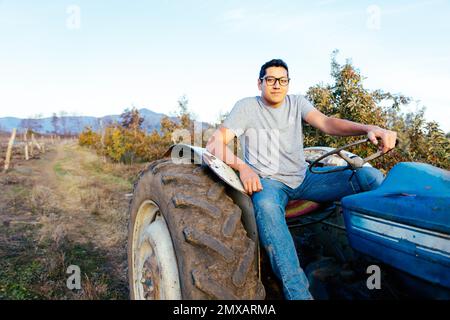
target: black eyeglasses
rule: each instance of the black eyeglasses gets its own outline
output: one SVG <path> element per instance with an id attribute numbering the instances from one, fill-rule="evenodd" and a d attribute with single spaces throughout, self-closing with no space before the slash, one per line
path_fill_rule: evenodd
<path id="1" fill-rule="evenodd" d="M 270 76 L 266 76 L 266 77 L 259 79 L 262 80 L 260 81 L 265 80 L 267 85 L 272 86 L 278 81 L 281 86 L 286 86 L 289 84 L 290 78 L 285 77 L 277 78 Z"/>

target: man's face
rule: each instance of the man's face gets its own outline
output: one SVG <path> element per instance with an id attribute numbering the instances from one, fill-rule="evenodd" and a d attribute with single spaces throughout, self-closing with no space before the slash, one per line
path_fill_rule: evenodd
<path id="1" fill-rule="evenodd" d="M 288 91 L 289 85 L 284 86 L 280 84 L 280 81 L 277 81 L 273 84 L 268 83 L 267 78 L 269 77 L 275 78 L 288 78 L 287 70 L 282 67 L 270 67 L 266 69 L 264 80 L 258 80 L 258 87 L 261 92 L 261 95 L 265 103 L 271 106 L 276 107 L 280 106 L 283 102 L 286 95 Z M 269 83 L 271 79 L 269 78 Z"/>

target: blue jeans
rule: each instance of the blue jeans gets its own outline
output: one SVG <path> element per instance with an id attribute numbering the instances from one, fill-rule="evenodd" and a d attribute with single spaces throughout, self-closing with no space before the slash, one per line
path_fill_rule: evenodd
<path id="1" fill-rule="evenodd" d="M 355 174 L 348 170 L 333 173 L 321 174 L 314 174 L 307 171 L 304 181 L 294 190 L 283 183 L 273 179 L 261 178 L 263 190 L 253 194 L 252 198 L 260 240 L 269 257 L 274 274 L 282 281 L 285 298 L 289 300 L 312 299 L 307 278 L 300 265 L 293 240 L 286 223 L 285 216 L 285 208 L 289 200 L 300 199 L 311 200 L 317 202 L 328 202 L 338 200 L 345 196 L 377 188 L 383 180 L 383 174 L 373 167 L 364 167 L 357 170 Z M 315 169 L 325 171 L 331 169 L 324 167 Z"/>

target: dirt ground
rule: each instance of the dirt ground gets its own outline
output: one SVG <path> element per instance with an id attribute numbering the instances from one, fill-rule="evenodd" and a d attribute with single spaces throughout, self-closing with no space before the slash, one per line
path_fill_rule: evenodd
<path id="1" fill-rule="evenodd" d="M 0 173 L 0 299 L 128 299 L 128 292 L 126 254 L 127 212 L 133 181 L 145 164 L 129 166 L 107 162 L 90 150 L 79 146 L 73 141 L 66 141 L 50 147 L 48 152 L 28 161 L 16 161 L 7 173 Z M 71 275 L 65 272 L 70 264 L 79 266 L 82 274 L 80 290 L 69 290 L 66 285 L 67 278 Z"/>

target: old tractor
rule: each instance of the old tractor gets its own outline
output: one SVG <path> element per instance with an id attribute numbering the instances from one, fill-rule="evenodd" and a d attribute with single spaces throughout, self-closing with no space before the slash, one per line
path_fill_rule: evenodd
<path id="1" fill-rule="evenodd" d="M 128 246 L 128 259 L 130 294 L 132 299 L 282 299 L 280 285 L 274 276 L 264 250 L 260 250 L 254 213 L 251 199 L 245 192 L 238 176 L 230 167 L 203 148 L 182 144 L 172 145 L 165 158 L 152 162 L 141 174 L 135 185 L 130 211 Z M 289 202 L 286 208 L 286 221 L 295 241 L 301 265 L 309 280 L 311 292 L 315 299 L 400 299 L 417 298 L 450 299 L 450 172 L 422 163 L 399 163 L 390 170 L 381 186 L 375 190 L 345 197 L 336 203 L 317 203 L 300 199 Z M 312 171 L 318 166 L 345 166 L 349 170 L 371 165 L 367 162 L 383 154 L 378 153 L 364 159 L 345 150 L 356 143 L 336 149 L 321 147 L 305 148 L 305 155 Z M 355 144 L 368 142 L 364 139 Z"/>

